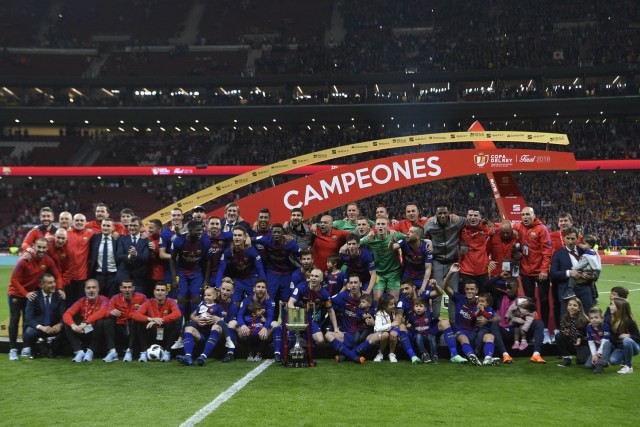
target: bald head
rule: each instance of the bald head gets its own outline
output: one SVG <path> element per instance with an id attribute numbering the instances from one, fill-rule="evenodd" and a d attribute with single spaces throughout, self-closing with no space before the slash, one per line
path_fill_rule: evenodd
<path id="1" fill-rule="evenodd" d="M 536 217 L 535 214 L 534 209 L 530 207 L 525 207 L 522 211 L 522 221 L 525 226 L 527 226 L 531 225 L 534 221 Z"/>
<path id="2" fill-rule="evenodd" d="M 512 236 L 513 228 L 511 222 L 508 220 L 503 220 L 500 225 L 499 230 L 500 235 L 502 240 L 504 241 L 508 241 L 510 240 Z"/>

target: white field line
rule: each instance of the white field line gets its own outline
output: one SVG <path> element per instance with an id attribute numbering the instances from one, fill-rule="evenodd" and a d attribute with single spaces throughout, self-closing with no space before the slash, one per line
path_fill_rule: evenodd
<path id="1" fill-rule="evenodd" d="M 193 427 L 214 411 L 222 404 L 232 397 L 251 381 L 259 375 L 271 365 L 275 360 L 265 360 L 264 362 L 251 371 L 241 379 L 239 380 L 192 416 L 184 422 L 182 423 L 180 427 Z"/>

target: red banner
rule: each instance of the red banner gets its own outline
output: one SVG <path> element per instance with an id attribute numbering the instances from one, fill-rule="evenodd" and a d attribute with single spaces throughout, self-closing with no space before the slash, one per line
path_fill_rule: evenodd
<path id="1" fill-rule="evenodd" d="M 4 176 L 97 176 L 105 177 L 110 176 L 189 176 L 194 175 L 203 176 L 241 175 L 263 166 L 246 165 L 248 166 L 209 166 L 200 168 L 195 166 L 104 166 L 82 167 L 55 167 L 5 166 L 1 167 L 0 174 Z M 339 167 L 335 165 L 308 165 L 293 170 L 282 172 L 282 174 L 299 175 L 306 175 L 321 172 Z"/>
<path id="2" fill-rule="evenodd" d="M 124 177 L 129 176 L 187 176 L 191 175 L 206 176 L 218 176 L 239 175 L 263 167 L 263 165 L 249 165 L 245 166 L 209 166 L 205 168 L 200 168 L 193 166 L 82 166 L 78 167 L 50 166 L 0 166 L 0 176 L 32 177 L 41 176 L 99 176 L 103 177 L 114 176 Z M 588 161 L 577 161 L 578 170 L 640 170 L 640 160 L 590 160 Z M 346 165 L 310 165 L 281 173 L 291 175 L 308 175 L 339 168 Z"/>
<path id="3" fill-rule="evenodd" d="M 577 166 L 573 153 L 527 150 L 495 149 L 487 150 L 465 149 L 403 155 L 354 164 L 302 178 L 268 189 L 242 199 L 237 202 L 241 209 L 242 216 L 251 220 L 257 218 L 259 210 L 264 207 L 269 207 L 273 223 L 289 219 L 291 208 L 300 207 L 305 211 L 305 217 L 310 217 L 347 203 L 403 187 L 439 180 L 480 173 L 516 171 L 576 170 Z M 224 209 L 218 209 L 212 213 L 222 217 Z"/>

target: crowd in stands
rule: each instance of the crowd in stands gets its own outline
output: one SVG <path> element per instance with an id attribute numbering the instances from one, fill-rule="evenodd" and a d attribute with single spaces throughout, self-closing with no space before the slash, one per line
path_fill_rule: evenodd
<path id="1" fill-rule="evenodd" d="M 432 124 L 398 125 L 392 122 L 380 123 L 334 126 L 325 126 L 315 125 L 310 130 L 307 125 L 278 127 L 265 130 L 259 127 L 250 133 L 243 130 L 236 132 L 233 145 L 213 158 L 213 164 L 222 165 L 255 164 L 268 164 L 304 154 L 334 147 L 352 144 L 357 142 L 411 135 L 444 132 L 452 129 L 437 123 Z M 486 130 L 521 130 L 525 128 L 540 132 L 567 133 L 570 142 L 569 146 L 553 146 L 553 151 L 574 151 L 577 160 L 597 159 L 638 159 L 640 146 L 635 136 L 640 126 L 636 120 L 627 120 L 608 120 L 604 122 L 597 121 L 564 123 L 540 123 L 536 125 L 529 125 L 518 121 L 494 123 L 483 123 Z M 410 148 L 368 153 L 335 160 L 335 163 L 358 162 L 391 155 L 403 154 L 417 148 Z M 471 144 L 440 144 L 419 148 L 432 151 L 444 149 L 471 148 Z M 542 145 L 515 143 L 511 144 L 497 143 L 498 148 L 514 148 L 543 149 Z M 459 124 L 453 131 L 462 131 L 468 129 L 472 122 Z"/>
<path id="2" fill-rule="evenodd" d="M 637 63 L 639 59 L 637 24 L 640 14 L 636 2 L 625 0 L 608 1 L 606 9 L 591 0 L 577 9 L 570 1 L 528 1 L 517 5 L 505 0 L 470 4 L 443 0 L 418 2 L 406 0 L 389 5 L 382 1 L 340 2 L 338 9 L 344 19 L 344 41 L 325 40 L 325 32 L 331 24 L 326 1 L 319 3 L 312 32 L 308 22 L 311 9 L 293 3 L 284 5 L 249 2 L 245 5 L 209 4 L 207 8 L 219 17 L 226 16 L 224 24 L 200 23 L 211 33 L 202 37 L 213 45 L 235 44 L 246 35 L 251 36 L 249 42 L 255 44 L 255 35 L 261 41 L 264 52 L 254 65 L 256 75 L 286 74 L 323 75 L 350 75 L 396 73 L 426 74 L 436 71 L 454 71 L 504 69 L 521 69 L 570 65 L 584 66 L 618 63 Z M 214 52 L 212 59 L 206 60 L 207 54 L 198 54 L 175 67 L 143 66 L 155 55 L 165 61 L 174 54 L 149 53 L 148 46 L 167 45 L 183 28 L 183 22 L 191 4 L 187 5 L 176 15 L 171 0 L 127 4 L 127 13 L 122 13 L 118 2 L 94 2 L 90 9 L 79 7 L 76 0 L 66 0 L 55 22 L 48 22 L 37 13 L 42 7 L 39 2 L 27 2 L 15 11 L 10 4 L 2 5 L 21 27 L 46 27 L 39 40 L 26 40 L 16 32 L 8 31 L 4 36 L 4 46 L 37 45 L 52 47 L 94 47 L 99 45 L 95 36 L 107 35 L 127 35 L 131 53 L 116 53 L 104 63 L 103 76 L 157 75 L 188 75 L 244 72 L 244 58 L 234 59 L 240 51 L 230 53 L 228 61 Z M 482 99 L 499 99 L 558 96 L 584 96 L 585 91 L 547 93 L 542 87 L 532 92 L 509 89 L 490 93 Z M 217 35 L 216 29 L 225 33 L 243 31 L 237 26 L 227 30 L 226 22 L 243 22 L 247 23 L 246 34 L 237 33 L 233 41 Z M 2 62 L 28 61 L 27 56 L 6 56 Z M 476 99 L 468 94 L 448 94 L 450 99 Z M 617 94 L 615 90 L 593 87 L 600 94 Z M 273 13 L 272 19 L 265 19 L 264 14 Z M 239 64 L 228 69 L 226 62 Z M 204 102 L 213 103 L 216 99 L 209 98 Z M 537 10 L 534 17 L 529 10 Z"/>
<path id="3" fill-rule="evenodd" d="M 7 99 L 6 104 L 34 107 L 137 107 L 154 106 L 158 107 L 237 106 L 324 105 L 392 104 L 484 101 L 504 101 L 559 98 L 615 97 L 637 95 L 637 88 L 629 88 L 626 83 L 612 85 L 604 83 L 593 83 L 577 85 L 564 85 L 555 83 L 551 80 L 544 83 L 544 87 L 526 87 L 519 82 L 506 82 L 498 80 L 494 88 L 484 87 L 477 83 L 476 87 L 456 90 L 447 88 L 448 82 L 436 85 L 407 84 L 387 89 L 382 84 L 379 91 L 363 85 L 355 87 L 341 87 L 341 93 L 330 87 L 319 89 L 307 89 L 303 94 L 283 87 L 262 89 L 258 92 L 253 88 L 238 88 L 225 93 L 202 87 L 192 88 L 187 92 L 180 89 L 164 86 L 148 90 L 143 94 L 137 90 L 122 90 L 107 96 L 99 89 L 92 91 L 85 96 L 79 96 L 69 92 L 66 88 L 45 93 L 34 93 L 32 90 L 20 97 Z M 206 73 L 195 70 L 184 75 L 203 74 L 214 74 L 211 68 L 228 68 L 227 61 L 208 65 Z M 5 67 L 20 73 L 24 65 L 14 65 Z M 158 61 L 152 64 L 141 65 L 140 68 L 150 67 L 157 70 Z M 116 64 L 117 72 L 132 75 L 129 71 L 119 70 L 124 66 Z M 144 75 L 144 72 L 136 71 L 135 76 Z M 175 72 L 167 72 L 167 76 L 176 76 Z M 76 74 L 81 75 L 82 66 Z"/>
<path id="4" fill-rule="evenodd" d="M 295 50 L 286 53 L 268 54 L 255 64 L 257 72 L 280 74 L 358 74 L 362 73 L 456 71 L 476 69 L 534 68 L 570 64 L 602 64 L 638 61 L 637 34 L 632 25 L 638 18 L 638 6 L 625 1 L 611 3 L 611 7 L 601 8 L 596 1 L 589 1 L 584 8 L 575 8 L 568 2 L 556 2 L 549 0 L 514 4 L 507 1 L 497 1 L 455 5 L 450 2 L 394 2 L 392 6 L 382 1 L 369 2 L 365 1 L 343 2 L 342 7 L 347 34 L 343 43 L 333 47 L 318 43 L 296 45 Z M 535 16 L 531 16 L 529 10 L 536 10 Z"/>
<path id="5" fill-rule="evenodd" d="M 455 123 L 451 128 L 442 123 L 397 124 L 391 121 L 387 123 L 349 123 L 326 125 L 317 123 L 293 125 L 214 126 L 208 125 L 209 133 L 191 132 L 186 126 L 182 131 L 147 131 L 123 133 L 114 128 L 111 132 L 81 131 L 70 137 L 38 137 L 19 131 L 5 133 L 0 140 L 18 144 L 22 142 L 50 140 L 60 142 L 57 149 L 35 147 L 31 150 L 17 150 L 18 145 L 0 147 L 0 161 L 5 166 L 40 166 L 63 165 L 85 144 L 89 144 L 100 153 L 91 165 L 96 166 L 119 165 L 137 165 L 180 166 L 204 164 L 217 165 L 265 165 L 308 153 L 359 142 L 412 135 L 467 130 L 472 121 Z M 516 121 L 483 123 L 486 130 L 526 130 L 567 134 L 570 142 L 567 146 L 554 145 L 551 150 L 573 152 L 577 160 L 611 159 L 639 159 L 640 145 L 636 136 L 640 130 L 639 122 L 631 118 L 605 120 L 576 120 L 554 123 L 544 122 L 536 123 Z M 411 152 L 471 148 L 471 143 L 441 144 L 373 152 L 332 160 L 334 164 L 352 163 Z M 497 142 L 498 148 L 546 149 L 543 145 L 537 144 Z M 137 148 L 134 156 L 129 149 L 133 144 Z"/>

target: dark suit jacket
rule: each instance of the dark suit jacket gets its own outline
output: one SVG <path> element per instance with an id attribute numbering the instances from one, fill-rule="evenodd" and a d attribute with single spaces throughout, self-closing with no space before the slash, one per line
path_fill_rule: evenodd
<path id="1" fill-rule="evenodd" d="M 132 280 L 137 284 L 143 284 L 150 276 L 148 264 L 150 258 L 149 239 L 140 237 L 142 238 L 137 239 L 135 246 L 137 253 L 135 257 L 129 259 L 129 248 L 133 246 L 131 234 L 118 238 L 117 245 L 116 257 L 118 265 L 118 280 L 128 278 Z"/>
<path id="2" fill-rule="evenodd" d="M 95 278 L 97 267 L 98 269 L 98 258 L 100 246 L 102 243 L 103 236 L 100 232 L 99 234 L 92 234 L 90 241 L 90 258 L 89 275 L 91 278 Z M 112 246 L 114 253 L 114 257 L 117 265 L 117 250 L 118 242 L 122 237 L 121 238 L 112 242 Z"/>
<path id="3" fill-rule="evenodd" d="M 572 269 L 573 265 L 570 258 L 571 256 L 565 246 L 562 248 L 557 250 L 552 257 L 550 269 L 550 277 L 554 285 L 559 285 L 564 283 L 568 283 L 569 279 L 566 275 L 566 270 Z M 582 255 L 582 251 L 578 248 L 576 248 L 580 257 Z M 595 275 L 597 280 L 601 272 L 597 272 Z"/>
<path id="4" fill-rule="evenodd" d="M 39 325 L 43 325 L 45 321 L 45 308 L 44 293 L 40 290 L 33 301 L 29 300 L 27 302 L 25 314 L 25 326 L 35 328 Z M 66 304 L 57 291 L 55 291 L 51 294 L 50 301 L 50 326 L 52 326 L 62 322 L 62 317 L 66 309 Z"/>
<path id="5" fill-rule="evenodd" d="M 566 271 L 572 269 L 573 265 L 570 258 L 571 256 L 565 246 L 564 248 L 559 249 L 554 253 L 551 261 L 550 272 L 550 277 L 552 282 L 556 285 L 567 283 L 569 279 L 566 274 Z"/>

